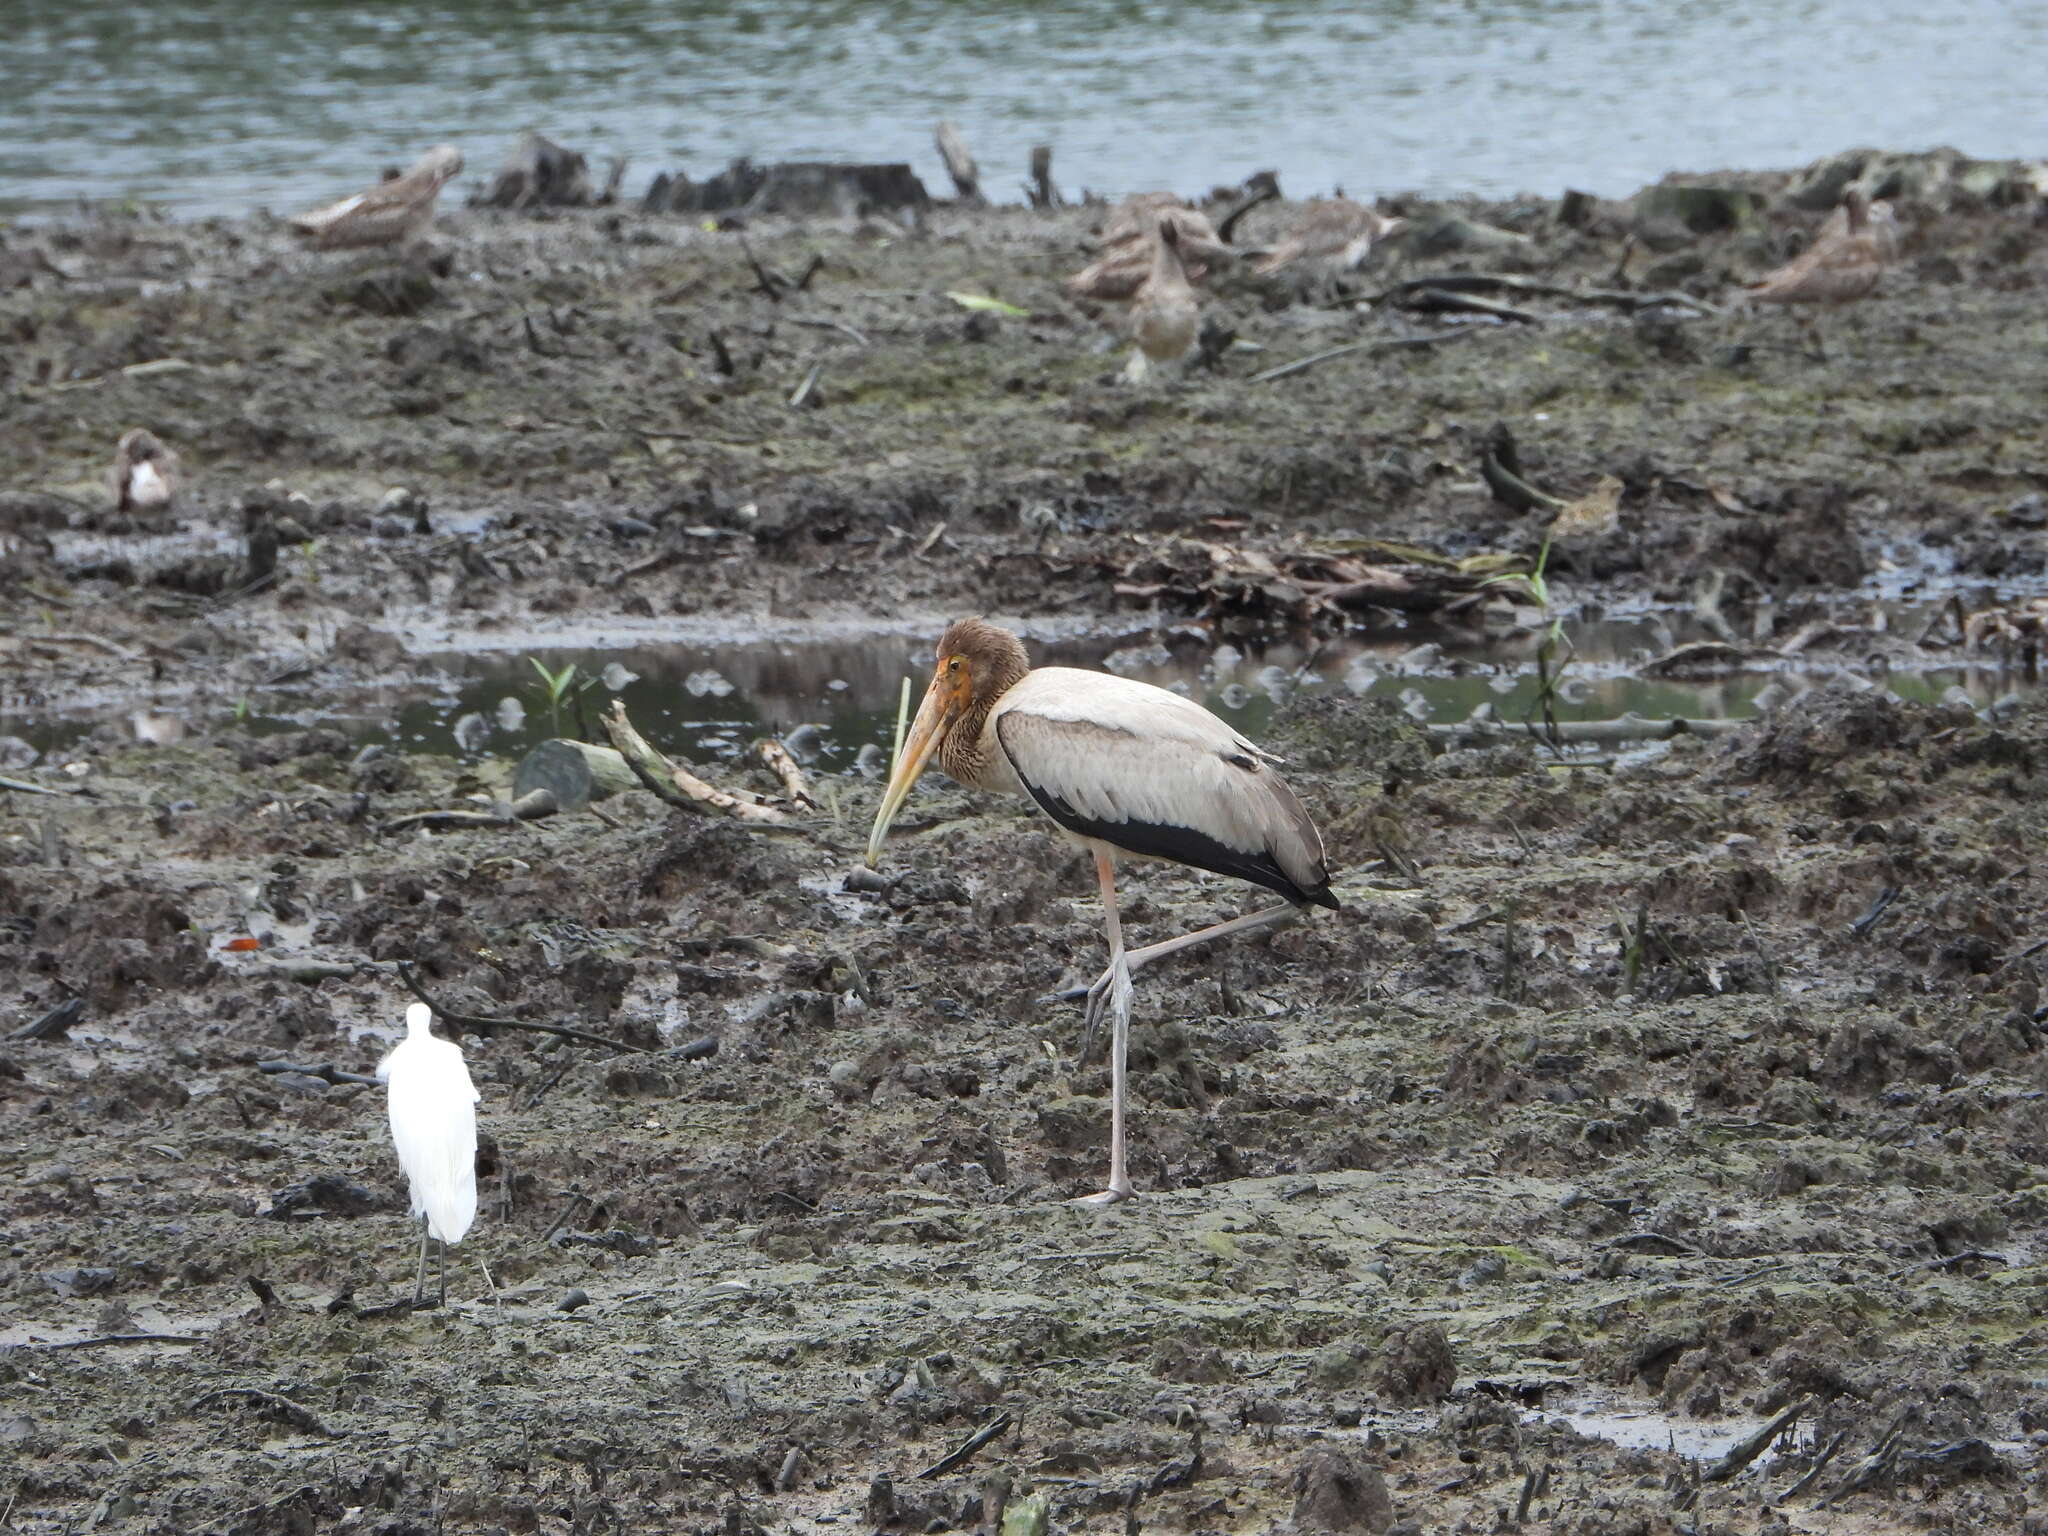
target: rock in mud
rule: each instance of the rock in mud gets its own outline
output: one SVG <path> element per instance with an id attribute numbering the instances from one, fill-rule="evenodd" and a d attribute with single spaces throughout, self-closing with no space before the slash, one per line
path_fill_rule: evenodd
<path id="1" fill-rule="evenodd" d="M 1295 1472 L 1296 1497 L 1293 1512 L 1294 1529 L 1303 1533 L 1367 1532 L 1377 1536 L 1390 1531 L 1395 1521 L 1392 1500 L 1381 1471 L 1358 1452 L 1326 1446 L 1308 1452 Z"/>
<path id="2" fill-rule="evenodd" d="M 1434 1404 L 1449 1394 L 1457 1379 L 1457 1365 L 1444 1331 L 1436 1324 L 1421 1324 L 1391 1334 L 1384 1347 L 1374 1385 L 1382 1397 L 1396 1405 Z"/>

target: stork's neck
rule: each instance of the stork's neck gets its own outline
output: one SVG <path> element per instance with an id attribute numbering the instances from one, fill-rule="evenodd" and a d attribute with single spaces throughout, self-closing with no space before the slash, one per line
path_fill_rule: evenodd
<path id="1" fill-rule="evenodd" d="M 985 690 L 977 687 L 973 703 L 947 735 L 939 751 L 939 766 L 955 781 L 973 788 L 998 790 L 1015 788 L 1014 781 L 1003 772 L 1003 763 L 991 724 L 992 713 L 1004 695 L 1028 674 L 1028 665 L 1012 672 L 1006 667 Z"/>

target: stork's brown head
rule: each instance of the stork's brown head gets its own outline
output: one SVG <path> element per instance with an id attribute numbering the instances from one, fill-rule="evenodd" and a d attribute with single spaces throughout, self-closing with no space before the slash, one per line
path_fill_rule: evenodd
<path id="1" fill-rule="evenodd" d="M 902 744 L 871 831 L 866 862 L 875 865 L 889 827 L 912 787 L 952 733 L 964 724 L 977 732 L 994 702 L 1029 671 L 1028 655 L 1017 636 L 980 618 L 966 618 L 951 623 L 938 643 L 935 671 L 918 712 Z"/>

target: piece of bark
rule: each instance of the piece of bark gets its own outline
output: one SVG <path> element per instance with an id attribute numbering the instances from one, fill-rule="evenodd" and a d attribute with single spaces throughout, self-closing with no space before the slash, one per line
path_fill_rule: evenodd
<path id="1" fill-rule="evenodd" d="M 517 210 L 533 207 L 588 207 L 600 200 L 589 178 L 587 157 L 530 130 L 522 135 L 487 189 L 475 200 L 478 206 Z"/>
<path id="2" fill-rule="evenodd" d="M 795 805 L 808 809 L 816 809 L 816 804 L 800 766 L 784 744 L 772 738 L 762 738 L 754 743 L 752 750 L 778 779 L 782 784 L 785 796 Z"/>
<path id="3" fill-rule="evenodd" d="M 1040 145 L 1032 149 L 1030 159 L 1030 182 L 1024 190 L 1032 208 L 1047 209 L 1062 206 L 1063 200 L 1051 177 L 1052 150 L 1050 146 Z"/>
<path id="4" fill-rule="evenodd" d="M 959 204 L 970 207 L 986 206 L 986 200 L 979 188 L 978 167 L 956 126 L 949 121 L 940 121 L 935 132 L 935 146 L 955 186 Z"/>

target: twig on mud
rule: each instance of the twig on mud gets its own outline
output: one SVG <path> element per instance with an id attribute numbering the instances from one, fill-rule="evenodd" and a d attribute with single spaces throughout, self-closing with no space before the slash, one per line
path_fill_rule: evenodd
<path id="1" fill-rule="evenodd" d="M 331 1063 L 308 1066 L 277 1060 L 257 1062 L 257 1070 L 268 1075 L 299 1075 L 319 1079 L 332 1085 L 353 1084 L 376 1085 L 379 1080 L 375 1076 L 341 1069 Z"/>
<path id="2" fill-rule="evenodd" d="M 77 645 L 97 649 L 120 660 L 133 663 L 142 659 L 140 653 L 100 636 L 84 632 L 23 630 L 10 626 L 3 631 L 27 642 Z"/>
<path id="3" fill-rule="evenodd" d="M 2028 959 L 2044 950 L 2048 950 L 2048 939 L 2043 939 L 2032 944 L 2008 957 L 1993 968 L 1991 974 L 1995 975 L 2010 966 L 2022 960 Z"/>
<path id="4" fill-rule="evenodd" d="M 1965 1263 L 1976 1261 L 1987 1261 L 2009 1266 L 2011 1261 L 2001 1254 L 1975 1250 L 1968 1250 L 1908 1265 L 1887 1274 L 1884 1278 L 1888 1280 L 1898 1279 L 1915 1273 L 1934 1272 L 1957 1267 Z"/>
<path id="5" fill-rule="evenodd" d="M 1004 1412 L 977 1430 L 958 1447 L 915 1475 L 920 1479 L 931 1479 L 945 1474 L 964 1464 L 980 1449 L 998 1436 L 1014 1422 L 1010 1413 Z"/>
<path id="6" fill-rule="evenodd" d="M 536 788 L 509 802 L 503 802 L 488 811 L 472 811 L 449 809 L 423 811 L 400 816 L 384 823 L 381 830 L 386 833 L 422 827 L 439 828 L 501 827 L 524 821 L 538 820 L 558 813 L 559 804 L 552 792 L 543 788 Z"/>
<path id="7" fill-rule="evenodd" d="M 56 1351 L 151 1343 L 186 1345 L 197 1345 L 207 1342 L 206 1336 L 160 1333 L 132 1333 L 98 1336 L 75 1340 L 48 1342 L 29 1342 L 26 1347 L 47 1351 Z"/>
<path id="8" fill-rule="evenodd" d="M 187 1413 L 193 1412 L 218 1401 L 240 1398 L 262 1408 L 291 1425 L 328 1438 L 344 1438 L 347 1432 L 333 1429 L 309 1409 L 283 1396 L 253 1388 L 236 1386 L 218 1389 L 196 1399 L 188 1406 Z"/>
<path id="9" fill-rule="evenodd" d="M 809 328 L 835 331 L 843 334 L 862 346 L 870 345 L 870 338 L 856 327 L 843 322 L 821 317 L 793 316 L 789 319 L 793 324 Z"/>
<path id="10" fill-rule="evenodd" d="M 572 1187 L 570 1191 L 570 1199 L 564 1209 L 542 1235 L 540 1242 L 544 1246 L 552 1240 L 555 1235 L 579 1208 L 592 1204 L 591 1198 L 578 1189 Z"/>
<path id="11" fill-rule="evenodd" d="M 38 1018 L 7 1034 L 4 1038 L 11 1042 L 23 1042 L 48 1039 L 61 1035 L 82 1017 L 85 1006 L 83 997 L 73 997 L 49 1010 Z"/>
<path id="12" fill-rule="evenodd" d="M 739 242 L 746 259 L 755 274 L 757 288 L 772 301 L 777 303 L 781 301 L 782 289 L 791 286 L 787 278 L 768 269 L 755 255 L 745 234 L 740 232 Z"/>
<path id="13" fill-rule="evenodd" d="M 469 1028 L 485 1029 L 498 1028 L 551 1035 L 560 1038 L 628 1053 L 653 1054 L 647 1048 L 568 1026 L 490 1016 L 472 1016 L 450 1010 L 424 990 L 413 967 L 405 962 L 398 962 L 397 972 L 404 985 L 421 1001 L 447 1022 Z"/>
<path id="14" fill-rule="evenodd" d="M 1247 382 L 1254 384 L 1272 381 L 1305 371 L 1326 362 L 1357 353 L 1378 353 L 1425 348 L 1489 332 L 1478 327 L 1467 326 L 1419 337 L 1402 338 L 1390 341 L 1349 343 L 1250 376 Z"/>
<path id="15" fill-rule="evenodd" d="M 762 738 L 754 743 L 753 752 L 781 782 L 786 797 L 800 807 L 815 810 L 817 805 L 800 766 L 784 744 L 773 738 Z"/>
<path id="16" fill-rule="evenodd" d="M 1736 1443 L 1712 1466 L 1701 1474 L 1705 1482 L 1717 1482 L 1731 1479 L 1743 1471 L 1781 1434 L 1801 1417 L 1811 1405 L 1811 1399 L 1801 1398 L 1783 1410 L 1759 1429 Z"/>
<path id="17" fill-rule="evenodd" d="M 818 363 L 812 365 L 801 383 L 789 398 L 788 405 L 794 409 L 814 407 L 821 402 L 818 392 L 818 386 L 822 377 L 824 364 Z"/>
<path id="18" fill-rule="evenodd" d="M 659 798 L 672 805 L 699 814 L 716 808 L 751 826 L 786 822 L 784 813 L 767 806 L 749 804 L 705 782 L 669 760 L 641 736 L 628 717 L 622 701 L 615 697 L 611 710 L 601 721 L 613 744 L 642 783 Z"/>
<path id="19" fill-rule="evenodd" d="M 1862 938 L 1876 926 L 1901 893 L 1896 887 L 1886 887 L 1880 893 L 1870 908 L 1849 925 L 1851 937 Z"/>
<path id="20" fill-rule="evenodd" d="M 52 788 L 0 775 L 0 790 L 31 794 L 53 796 L 74 796 L 86 793 L 82 788 Z"/>
<path id="21" fill-rule="evenodd" d="M 1809 1469 L 1789 1488 L 1773 1502 L 1782 1504 L 1804 1492 L 1817 1478 L 1841 1448 L 1848 1436 L 1848 1430 L 1842 1430 L 1819 1453 Z"/>

